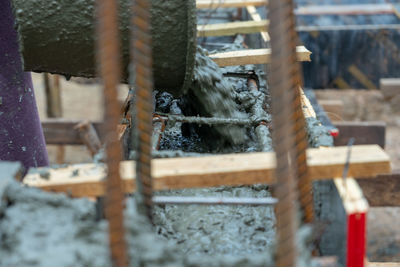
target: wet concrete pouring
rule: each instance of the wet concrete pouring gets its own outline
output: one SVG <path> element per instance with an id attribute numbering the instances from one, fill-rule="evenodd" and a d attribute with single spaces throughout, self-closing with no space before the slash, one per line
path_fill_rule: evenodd
<path id="1" fill-rule="evenodd" d="M 171 205 L 155 206 L 154 211 L 154 228 L 150 225 L 144 217 L 137 212 L 134 198 L 128 197 L 126 201 L 125 221 L 131 266 L 273 266 L 274 229 L 275 217 L 271 206 L 250 207 L 246 206 L 201 206 L 195 205 L 181 206 Z M 262 122 L 267 126 L 258 132 L 254 126 L 220 125 L 216 126 L 177 122 L 170 118 L 162 135 L 159 150 L 165 156 L 198 154 L 267 151 L 273 151 L 268 126 L 270 121 L 268 98 L 268 90 L 263 72 L 253 66 L 220 68 L 205 55 L 206 51 L 198 47 L 193 83 L 186 94 L 177 98 L 165 92 L 155 93 L 155 113 L 177 115 L 211 117 L 230 119 L 249 119 Z M 110 266 L 107 235 L 107 221 L 96 218 L 95 203 L 86 199 L 73 199 L 61 194 L 46 193 L 36 189 L 24 187 L 12 180 L 0 193 L 0 266 Z M 176 190 L 158 192 L 159 195 L 245 197 L 267 197 L 271 195 L 268 185 Z M 311 118 L 308 122 L 309 146 L 332 145 L 328 132 Z M 223 72 L 247 73 L 254 70 L 259 78 L 259 90 L 249 90 L 246 78 L 223 78 Z M 302 242 L 301 251 L 303 266 L 309 266 L 309 250 L 304 247 L 305 238 L 301 238 Z M 240 44 L 235 44 L 225 49 L 241 49 Z M 304 228 L 301 232 L 303 237 L 307 235 Z M 263 132 L 263 140 L 258 139 Z"/>

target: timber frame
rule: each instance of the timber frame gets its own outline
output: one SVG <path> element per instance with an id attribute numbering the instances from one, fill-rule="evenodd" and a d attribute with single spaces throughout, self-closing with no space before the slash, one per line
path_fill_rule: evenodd
<path id="1" fill-rule="evenodd" d="M 365 217 L 368 210 L 367 200 L 374 206 L 383 204 L 400 205 L 400 198 L 383 199 L 377 198 L 373 187 L 383 179 L 398 183 L 399 177 L 390 176 L 391 170 L 389 156 L 377 145 L 354 145 L 352 149 L 348 174 L 351 178 L 344 180 L 335 177 L 341 177 L 346 161 L 347 147 L 308 149 L 307 154 L 311 180 L 333 179 L 337 190 L 342 200 L 343 207 L 348 217 L 347 227 L 350 232 L 354 230 L 357 235 L 365 236 Z M 275 154 L 271 153 L 258 153 L 219 155 L 196 158 L 183 158 L 153 159 L 154 190 L 162 190 L 184 188 L 262 184 L 274 185 Z M 42 168 L 33 170 L 21 180 L 26 185 L 52 192 L 63 192 L 73 197 L 98 197 L 103 195 L 105 191 L 104 179 L 106 172 L 105 166 L 101 164 L 77 164 L 57 169 Z M 198 37 L 209 36 L 243 34 L 259 32 L 264 42 L 269 42 L 269 36 L 267 32 L 268 20 L 262 20 L 255 7 L 265 5 L 265 0 L 227 0 L 223 1 L 203 0 L 197 0 L 197 8 L 204 8 L 245 7 L 252 21 L 227 23 L 216 25 L 198 25 Z M 42 122 L 47 144 L 78 145 L 86 143 L 81 134 L 73 128 L 81 121 L 59 119 L 53 119 Z M 211 58 L 220 66 L 226 66 L 250 64 L 264 64 L 269 63 L 270 49 L 250 49 L 213 54 Z M 365 260 L 365 250 L 360 251 L 354 248 L 365 245 L 365 241 L 353 236 L 347 235 L 347 242 L 353 243 L 347 247 L 347 266 L 357 266 Z M 135 161 L 124 161 L 119 165 L 125 193 L 132 193 L 135 189 Z M 303 112 L 306 117 L 316 117 L 314 110 L 300 87 Z M 311 52 L 303 46 L 298 46 L 297 51 L 298 61 L 310 61 Z M 101 136 L 102 122 L 95 122 L 90 125 Z M 393 266 L 370 263 L 367 266 Z M 368 188 L 366 196 L 362 195 L 364 187 Z M 361 189 L 357 182 L 356 178 L 360 183 Z"/>

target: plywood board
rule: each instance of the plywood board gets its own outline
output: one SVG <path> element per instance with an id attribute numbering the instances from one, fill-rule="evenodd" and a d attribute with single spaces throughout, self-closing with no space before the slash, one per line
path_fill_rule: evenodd
<path id="1" fill-rule="evenodd" d="M 381 206 L 382 207 L 386 207 L 390 206 L 395 207 L 400 207 L 400 193 L 399 195 L 400 187 L 400 174 L 388 174 L 386 175 L 379 175 L 375 178 L 371 179 L 359 179 L 357 180 L 359 184 L 362 189 L 364 195 L 368 202 L 370 206 L 375 207 Z"/>
<path id="2" fill-rule="evenodd" d="M 245 34 L 256 33 L 261 32 L 266 30 L 269 24 L 268 20 L 263 20 L 259 21 L 243 21 L 224 23 L 213 24 L 197 25 L 197 37 L 220 36 L 229 36 L 239 34 Z"/>
<path id="3" fill-rule="evenodd" d="M 153 184 L 154 190 L 209 187 L 225 185 L 230 186 L 238 185 L 269 184 L 275 183 L 274 171 L 275 167 L 275 156 L 273 152 L 259 153 L 232 154 L 187 158 L 153 159 Z M 31 173 L 24 179 L 24 183 L 30 186 L 39 187 L 47 191 L 66 192 L 76 197 L 89 196 L 94 197 L 104 194 L 104 187 L 105 167 L 100 164 L 81 164 L 58 169 L 49 169 L 49 179 L 42 179 L 39 173 Z M 307 154 L 310 178 L 315 180 L 341 176 L 346 159 L 347 147 L 334 147 L 330 148 L 308 149 Z M 377 174 L 390 172 L 390 164 L 389 157 L 379 146 L 373 145 L 366 146 L 353 146 L 351 155 L 349 171 L 349 175 L 356 176 L 376 176 Z M 131 192 L 135 190 L 135 163 L 131 161 L 121 162 L 121 176 L 124 181 L 125 192 Z"/>

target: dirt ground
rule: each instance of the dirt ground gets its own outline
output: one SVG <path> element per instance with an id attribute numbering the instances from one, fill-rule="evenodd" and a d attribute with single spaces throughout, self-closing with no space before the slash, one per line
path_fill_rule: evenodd
<path id="1" fill-rule="evenodd" d="M 341 119 L 348 121 L 373 121 L 382 120 L 387 123 L 386 136 L 386 151 L 390 155 L 393 169 L 400 170 L 400 125 L 400 101 L 394 100 L 389 101 L 385 100 L 379 91 L 344 90 L 340 91 L 334 90 L 318 90 L 316 93 L 318 99 L 341 99 L 345 105 Z M 388 208 L 371 208 L 368 217 L 368 252 L 370 261 L 400 261 L 400 220 L 400 208 Z M 88 119 L 94 121 L 98 121 L 102 120 L 103 114 L 103 101 L 101 87 L 96 84 L 81 84 L 74 82 L 68 82 L 61 76 L 61 88 L 63 117 L 73 119 Z M 92 160 L 90 155 L 84 146 L 65 146 L 63 163 L 74 163 L 91 162 Z M 34 86 L 41 120 L 46 118 L 45 99 L 42 74 L 33 74 Z M 56 163 L 57 153 L 62 153 L 59 147 L 55 146 L 49 145 L 48 150 L 51 162 Z M 120 88 L 120 98 L 123 100 L 128 88 Z"/>

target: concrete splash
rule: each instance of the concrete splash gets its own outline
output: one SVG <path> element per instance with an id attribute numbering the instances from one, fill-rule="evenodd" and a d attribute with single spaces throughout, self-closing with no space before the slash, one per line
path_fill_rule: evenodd
<path id="1" fill-rule="evenodd" d="M 196 55 L 193 80 L 187 95 L 188 101 L 197 114 L 193 114 L 208 117 L 233 118 L 246 118 L 247 114 L 240 112 L 234 96 L 235 91 L 233 86 L 228 80 L 224 78 L 223 74 L 219 66 L 208 57 L 205 50 L 198 46 Z M 217 127 L 213 127 L 217 132 L 232 144 L 240 144 L 245 142 L 247 140 L 244 127 L 232 126 L 219 126 Z M 188 116 L 192 114 L 184 114 Z M 210 129 L 206 129 L 208 132 Z"/>

